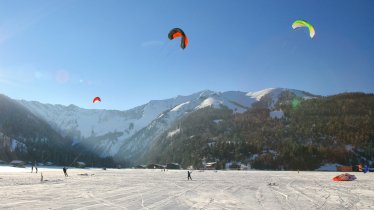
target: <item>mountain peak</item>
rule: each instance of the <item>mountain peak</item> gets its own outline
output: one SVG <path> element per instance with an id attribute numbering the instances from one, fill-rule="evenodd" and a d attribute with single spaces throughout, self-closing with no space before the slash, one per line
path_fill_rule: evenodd
<path id="1" fill-rule="evenodd" d="M 145 104 L 126 111 L 105 110 L 97 109 L 84 109 L 72 104 L 67 106 L 61 105 L 44 104 L 39 102 L 34 101 L 30 102 L 22 100 L 18 102 L 29 110 L 34 114 L 42 118 L 58 131 L 65 136 L 70 136 L 76 143 L 80 142 L 99 154 L 103 156 L 108 156 L 116 155 L 120 148 L 133 153 L 133 146 L 139 150 L 144 149 L 139 142 L 143 141 L 147 142 L 159 135 L 162 130 L 168 129 L 177 121 L 183 117 L 197 110 L 209 107 L 218 109 L 225 107 L 237 113 L 242 113 L 248 110 L 255 103 L 261 100 L 265 96 L 269 96 L 273 104 L 279 99 L 281 93 L 288 90 L 302 97 L 304 93 L 301 91 L 282 88 L 269 88 L 255 92 L 250 92 L 232 91 L 220 92 L 208 90 L 204 90 L 185 96 L 180 95 L 176 97 L 162 100 L 152 100 Z M 144 133 L 148 128 L 148 132 L 155 132 L 151 135 L 150 133 Z"/>

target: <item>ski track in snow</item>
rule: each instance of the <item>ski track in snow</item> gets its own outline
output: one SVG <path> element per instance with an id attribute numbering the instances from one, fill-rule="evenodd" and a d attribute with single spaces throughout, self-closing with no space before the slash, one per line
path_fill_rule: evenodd
<path id="1" fill-rule="evenodd" d="M 0 167 L 0 209 L 78 209 L 82 210 L 91 209 L 374 209 L 374 173 L 354 173 L 358 180 L 351 182 L 334 182 L 330 180 L 340 172 L 314 172 L 272 171 L 194 171 L 192 175 L 193 181 L 187 181 L 187 172 L 183 170 L 170 170 L 165 172 L 155 169 L 144 170 L 140 169 L 107 169 L 106 171 L 98 169 L 68 169 L 69 177 L 64 177 L 62 171 L 43 170 L 44 182 L 40 182 L 40 174 L 25 172 L 2 172 Z"/>

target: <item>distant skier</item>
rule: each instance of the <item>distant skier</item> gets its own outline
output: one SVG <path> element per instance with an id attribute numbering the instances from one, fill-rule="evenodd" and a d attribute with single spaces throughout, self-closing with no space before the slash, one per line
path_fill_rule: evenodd
<path id="1" fill-rule="evenodd" d="M 191 171 L 187 171 L 188 175 L 188 180 L 191 180 L 189 179 L 193 180 L 192 179 L 191 175 L 192 171 L 190 172 Z"/>
<path id="2" fill-rule="evenodd" d="M 65 177 L 68 177 L 67 170 L 67 168 L 65 167 L 63 167 L 63 170 Z"/>
<path id="3" fill-rule="evenodd" d="M 34 165 L 32 165 L 31 173 L 33 173 L 33 171 Z"/>
<path id="4" fill-rule="evenodd" d="M 365 167 L 363 171 L 365 173 L 366 173 L 370 170 L 369 169 L 368 165 L 365 165 Z"/>
<path id="5" fill-rule="evenodd" d="M 38 173 L 38 170 L 36 161 L 34 161 L 34 165 L 36 173 Z"/>

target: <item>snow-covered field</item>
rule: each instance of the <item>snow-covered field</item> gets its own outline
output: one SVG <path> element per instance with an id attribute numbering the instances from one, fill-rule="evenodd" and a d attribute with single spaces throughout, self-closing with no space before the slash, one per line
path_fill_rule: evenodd
<path id="1" fill-rule="evenodd" d="M 374 209 L 374 173 L 354 173 L 358 180 L 350 182 L 332 182 L 331 178 L 341 173 L 337 172 L 299 172 L 261 171 L 207 171 L 203 172 L 193 171 L 192 175 L 193 181 L 187 181 L 187 172 L 170 170 L 165 172 L 158 170 L 124 169 L 109 169 L 105 171 L 100 169 L 68 169 L 69 177 L 64 177 L 62 170 L 58 168 L 40 168 L 38 174 L 30 173 L 30 168 L 11 170 L 11 167 L 0 167 L 0 209 L 137 209 Z M 43 172 L 44 182 L 40 182 L 40 172 Z"/>

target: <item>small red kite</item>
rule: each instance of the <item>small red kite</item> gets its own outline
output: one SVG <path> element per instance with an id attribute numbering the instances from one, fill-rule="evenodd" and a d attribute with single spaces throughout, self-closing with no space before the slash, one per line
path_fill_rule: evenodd
<path id="1" fill-rule="evenodd" d="M 93 99 L 93 103 L 101 102 L 101 98 L 100 97 L 96 97 Z"/>

